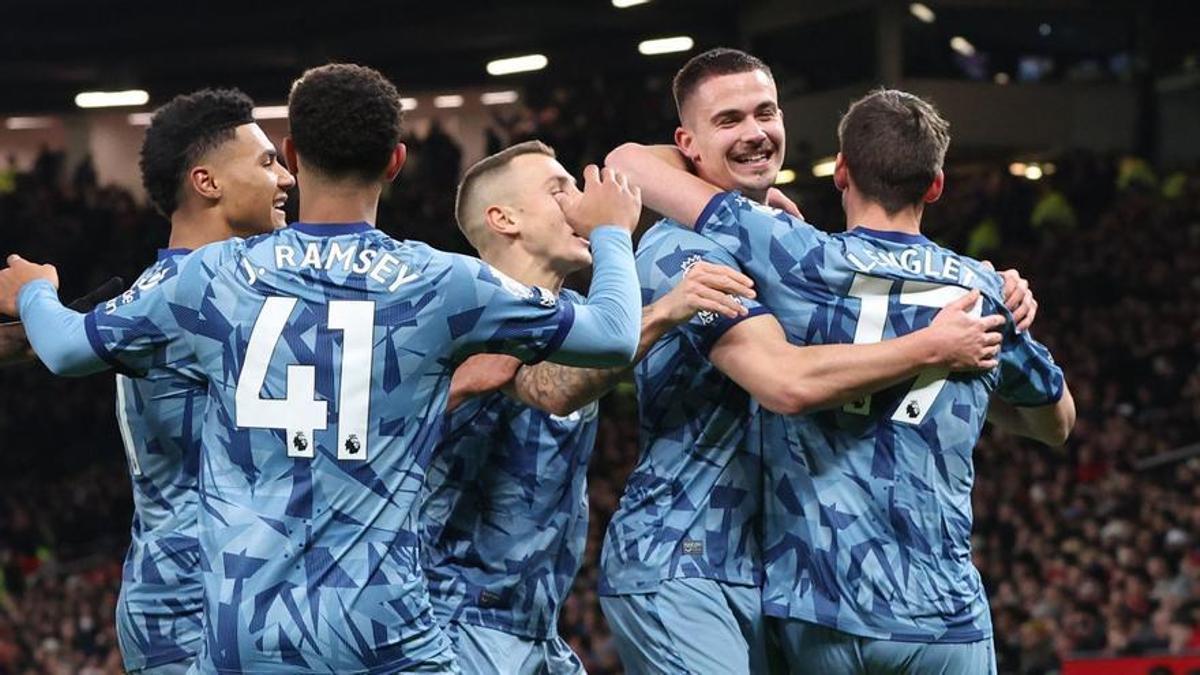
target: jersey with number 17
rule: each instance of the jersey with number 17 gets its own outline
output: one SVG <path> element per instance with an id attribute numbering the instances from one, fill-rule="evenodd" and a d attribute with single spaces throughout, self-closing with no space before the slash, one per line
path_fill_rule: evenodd
<path id="1" fill-rule="evenodd" d="M 199 659 L 200 672 L 292 672 L 389 673 L 416 667 L 454 671 L 448 640 L 436 625 L 420 569 L 417 514 L 425 470 L 439 439 L 452 364 L 474 350 L 500 351 L 531 362 L 557 348 L 571 326 L 575 310 L 547 293 L 512 281 L 477 260 L 441 252 L 419 243 L 396 241 L 365 223 L 340 225 L 294 225 L 270 235 L 209 245 L 180 262 L 179 273 L 164 289 L 173 318 L 210 385 L 200 464 L 199 536 L 204 559 L 205 641 Z M 114 349 L 128 351 L 139 337 L 114 335 Z"/>
<path id="2" fill-rule="evenodd" d="M 973 452 L 993 395 L 1020 407 L 1056 403 L 1064 389 L 1064 377 L 1046 349 L 1027 332 L 1017 334 L 1010 319 L 1005 329 L 998 367 L 986 372 L 951 373 L 935 369 L 843 407 L 803 416 L 763 416 L 764 512 L 764 610 L 768 615 L 814 622 L 859 636 L 900 641 L 963 643 L 990 638 L 991 627 L 986 593 L 971 559 Z M 696 223 L 696 230 L 724 247 L 755 280 L 759 300 L 773 311 L 793 344 L 878 343 L 927 326 L 942 306 L 976 288 L 983 294 L 972 313 L 1005 313 L 1001 278 L 978 262 L 937 245 L 922 236 L 858 228 L 830 236 L 806 223 L 733 194 L 715 195 Z"/>

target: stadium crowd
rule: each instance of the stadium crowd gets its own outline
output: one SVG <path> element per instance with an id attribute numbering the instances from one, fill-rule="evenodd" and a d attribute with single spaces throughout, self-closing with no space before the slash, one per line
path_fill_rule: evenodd
<path id="1" fill-rule="evenodd" d="M 1021 271 L 1031 282 L 1042 307 L 1034 331 L 1061 359 L 1078 401 L 1079 419 L 1067 448 L 1056 450 L 988 431 L 976 451 L 974 556 L 990 594 L 1001 673 L 1053 673 L 1062 658 L 1079 653 L 1122 655 L 1200 650 L 1200 458 L 1141 469 L 1138 462 L 1200 440 L 1200 256 L 1200 176 L 1192 172 L 1158 180 L 1144 164 L 1082 155 L 1060 158 L 1055 174 L 1035 183 L 998 168 L 952 163 L 946 197 L 928 213 L 927 230 L 935 240 Z M 0 673 L 120 673 L 112 620 L 130 514 L 129 489 L 113 413 L 113 385 L 110 375 L 62 381 L 29 364 L 0 370 L 0 437 L 5 438 L 0 460 Z M 166 224 L 120 189 L 96 185 L 94 172 L 79 169 L 66 176 L 60 161 L 42 158 L 33 170 L 0 180 L 0 249 L 58 264 L 65 297 L 75 297 L 115 273 L 130 281 L 166 238 Z M 603 533 L 638 453 L 632 389 L 628 384 L 604 400 L 602 424 L 589 477 L 592 510 L 587 559 L 560 619 L 560 630 L 593 674 L 621 671 L 596 599 L 597 566 Z M 452 222 L 452 196 L 463 156 L 453 139 L 435 126 L 428 137 L 412 140 L 414 160 L 381 206 L 380 226 L 390 233 L 461 251 L 465 246 Z M 499 118 L 488 142 L 496 147 L 537 135 L 557 146 L 569 169 L 595 158 L 618 140 L 578 135 L 605 113 L 551 90 L 533 110 L 512 118 Z M 803 189 L 799 196 L 810 220 L 830 225 L 842 222 L 836 194 L 828 185 Z M 641 138 L 661 130 L 637 129 Z"/>

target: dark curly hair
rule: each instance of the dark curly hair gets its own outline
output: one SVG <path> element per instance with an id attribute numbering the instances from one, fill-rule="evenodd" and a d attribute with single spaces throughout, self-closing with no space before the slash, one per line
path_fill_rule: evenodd
<path id="1" fill-rule="evenodd" d="M 177 96 L 155 112 L 141 148 L 140 163 L 143 185 L 150 199 L 159 212 L 168 218 L 177 208 L 182 184 L 187 171 L 209 152 L 234 137 L 236 127 L 253 122 L 253 101 L 238 89 L 203 89 L 192 93 Z"/>
<path id="2" fill-rule="evenodd" d="M 386 168 L 393 150 L 400 141 L 403 117 L 400 96 L 395 86 L 378 71 L 364 66 L 339 63 L 308 69 L 293 85 L 287 102 L 291 137 L 297 152 L 306 163 L 334 179 L 350 178 L 368 182 L 378 180 Z"/>

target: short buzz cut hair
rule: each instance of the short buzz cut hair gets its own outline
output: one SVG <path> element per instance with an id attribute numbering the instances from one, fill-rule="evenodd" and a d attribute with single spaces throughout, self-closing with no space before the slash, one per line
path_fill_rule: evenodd
<path id="1" fill-rule="evenodd" d="M 913 94 L 893 89 L 877 89 L 851 104 L 838 126 L 840 152 L 856 186 L 868 199 L 879 203 L 890 216 L 906 207 L 921 203 L 930 186 L 941 170 L 950 141 L 949 124 L 930 103 Z"/>
<path id="2" fill-rule="evenodd" d="M 682 122 L 684 105 L 702 84 L 709 79 L 715 77 L 757 71 L 762 71 L 774 81 L 773 73 L 765 63 L 756 57 L 741 50 L 720 47 L 708 50 L 693 57 L 682 66 L 673 79 L 672 90 L 679 118 Z"/>
<path id="3" fill-rule="evenodd" d="M 146 131 L 140 152 L 139 164 L 143 185 L 151 202 L 159 213 L 169 218 L 179 205 L 182 189 L 188 172 L 209 152 L 235 137 L 237 127 L 254 122 L 252 100 L 238 89 L 202 89 L 192 93 L 176 96 L 155 112 Z"/>
<path id="4" fill-rule="evenodd" d="M 455 215 L 458 226 L 472 246 L 479 250 L 482 242 L 482 210 L 485 206 L 480 197 L 500 174 L 518 156 L 533 154 L 540 154 L 556 159 L 556 154 L 553 148 L 539 140 L 531 140 L 516 144 L 480 160 L 467 169 L 458 186 L 455 203 Z"/>
<path id="5" fill-rule="evenodd" d="M 378 71 L 362 65 L 335 63 L 306 70 L 293 84 L 288 100 L 288 114 L 291 137 L 297 152 L 305 162 L 329 178 L 336 180 L 348 179 L 364 182 L 378 181 L 387 167 L 394 149 L 401 140 L 403 114 L 400 95 L 393 83 Z"/>

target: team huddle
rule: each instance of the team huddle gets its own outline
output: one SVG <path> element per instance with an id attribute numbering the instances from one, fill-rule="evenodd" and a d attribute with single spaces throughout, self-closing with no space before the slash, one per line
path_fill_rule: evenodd
<path id="1" fill-rule="evenodd" d="M 175 98 L 155 112 L 140 155 L 149 200 L 172 222 L 169 245 L 127 291 L 82 313 L 60 304 L 56 269 L 11 256 L 0 274 L 0 312 L 20 317 L 30 347 L 55 374 L 73 376 L 116 370 L 116 408 L 133 486 L 135 514 L 116 618 L 124 666 L 132 673 L 582 673 L 584 666 L 557 632 L 558 615 L 583 561 L 588 522 L 587 471 L 598 429 L 598 400 L 632 373 L 639 404 L 640 456 L 604 538 L 598 593 L 627 673 L 994 673 L 988 600 L 970 554 L 972 453 L 986 419 L 1017 435 L 1061 445 L 1074 425 L 1075 407 L 1061 370 L 1029 330 L 1037 308 L 1025 280 L 939 246 L 919 233 L 923 208 L 941 195 L 949 126 L 929 103 L 904 91 L 878 90 L 851 104 L 837 129 L 840 146 L 835 176 L 848 230 L 832 235 L 812 227 L 773 185 L 787 144 L 774 79 L 767 65 L 742 51 L 716 48 L 690 59 L 673 80 L 680 123 L 672 146 L 622 145 L 577 182 L 540 141 L 517 144 L 469 167 L 458 186 L 455 215 L 478 259 L 391 238 L 374 227 L 380 195 L 405 165 L 400 96 L 392 82 L 368 67 L 336 63 L 305 71 L 288 94 L 289 134 L 278 151 L 252 119 L 253 102 L 236 90 L 203 90 Z M 587 296 L 562 287 L 568 274 L 591 267 Z M 632 245 L 643 204 L 663 217 Z M 293 186 L 299 193 L 299 221 L 287 224 L 282 208 Z"/>

